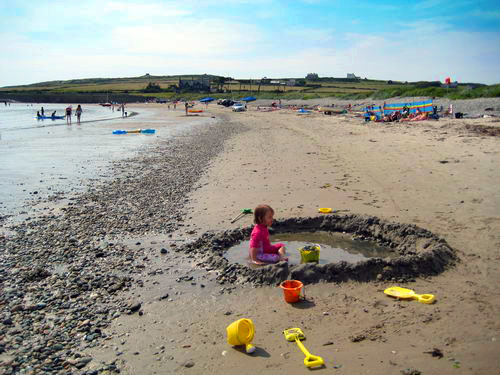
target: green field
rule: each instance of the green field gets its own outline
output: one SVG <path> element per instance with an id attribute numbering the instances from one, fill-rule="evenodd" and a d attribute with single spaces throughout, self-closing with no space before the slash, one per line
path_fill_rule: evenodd
<path id="1" fill-rule="evenodd" d="M 231 97 L 238 97 L 252 95 L 258 98 L 309 99 L 321 97 L 334 97 L 350 99 L 360 99 L 370 97 L 377 99 L 382 99 L 399 96 L 417 96 L 448 97 L 453 99 L 485 97 L 500 97 L 500 85 L 460 84 L 455 88 L 442 88 L 438 82 L 416 82 L 415 83 L 361 79 L 322 78 L 312 81 L 301 79 L 296 79 L 296 85 L 283 84 L 290 79 L 280 79 L 281 83 L 266 81 L 243 79 L 226 79 L 216 76 L 208 76 L 211 82 L 211 92 L 187 91 L 175 90 L 179 82 L 179 78 L 190 79 L 196 79 L 201 76 L 151 76 L 147 75 L 139 77 L 101 79 L 103 78 L 44 82 L 29 85 L 5 87 L 0 88 L 0 94 L 16 93 L 51 94 L 73 93 L 84 94 L 106 94 L 112 98 L 114 94 L 124 94 L 163 98 L 176 98 L 197 99 L 209 95 L 216 98 Z M 157 92 L 146 91 L 146 86 L 151 83 L 157 85 Z"/>

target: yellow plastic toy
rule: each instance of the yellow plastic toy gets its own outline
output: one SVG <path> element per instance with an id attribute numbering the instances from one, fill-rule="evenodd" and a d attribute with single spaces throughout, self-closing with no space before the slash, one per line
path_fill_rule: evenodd
<path id="1" fill-rule="evenodd" d="M 245 345 L 246 353 L 253 353 L 256 348 L 251 343 L 254 337 L 255 333 L 255 329 L 252 320 L 244 318 L 242 318 L 230 324 L 226 329 L 228 338 L 227 337 L 227 342 L 231 345 L 236 346 Z"/>
<path id="2" fill-rule="evenodd" d="M 320 208 L 317 210 L 321 213 L 331 213 L 333 211 L 332 208 Z"/>
<path id="3" fill-rule="evenodd" d="M 304 360 L 304 365 L 309 368 L 316 367 L 324 366 L 324 360 L 319 356 L 312 355 L 305 347 L 300 340 L 305 339 L 305 335 L 300 328 L 291 328 L 283 331 L 285 337 L 287 341 L 291 341 L 291 342 L 295 341 L 300 349 L 304 354 L 306 356 Z"/>
<path id="4" fill-rule="evenodd" d="M 392 286 L 392 287 L 385 289 L 384 292 L 387 295 L 401 299 L 416 299 L 418 302 L 426 304 L 432 304 L 435 300 L 435 296 L 431 294 L 416 294 L 413 290 L 400 287 L 396 286 Z"/>
<path id="5" fill-rule="evenodd" d="M 319 262 L 320 253 L 321 247 L 319 244 L 314 244 L 310 245 L 307 245 L 298 249 L 301 256 L 301 263 L 315 262 Z"/>

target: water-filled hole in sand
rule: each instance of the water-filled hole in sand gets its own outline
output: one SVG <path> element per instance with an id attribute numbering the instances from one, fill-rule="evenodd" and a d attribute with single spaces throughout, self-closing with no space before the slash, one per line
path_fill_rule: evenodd
<path id="1" fill-rule="evenodd" d="M 319 244 L 321 248 L 319 264 L 337 263 L 343 261 L 354 263 L 372 258 L 394 258 L 399 255 L 388 247 L 381 246 L 374 242 L 370 241 L 353 239 L 352 235 L 335 232 L 317 231 L 319 232 L 281 233 L 270 236 L 271 243 L 281 242 L 285 244 L 290 265 L 296 265 L 301 263 L 299 248 L 312 243 Z M 245 240 L 231 247 L 225 252 L 224 257 L 231 263 L 236 263 L 249 265 L 249 259 L 248 255 L 249 241 Z"/>

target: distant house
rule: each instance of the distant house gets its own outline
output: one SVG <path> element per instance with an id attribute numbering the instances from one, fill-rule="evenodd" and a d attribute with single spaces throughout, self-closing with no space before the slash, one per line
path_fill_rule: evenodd
<path id="1" fill-rule="evenodd" d="M 350 79 L 358 79 L 361 78 L 357 76 L 353 73 L 347 73 L 347 78 Z"/>
<path id="2" fill-rule="evenodd" d="M 198 91 L 210 91 L 210 78 L 207 76 L 203 76 L 198 78 L 184 79 L 179 79 L 179 89 L 181 90 Z"/>
<path id="3" fill-rule="evenodd" d="M 287 79 L 286 85 L 289 86 L 295 86 L 296 84 L 296 80 L 294 79 L 289 79 L 288 81 Z"/>

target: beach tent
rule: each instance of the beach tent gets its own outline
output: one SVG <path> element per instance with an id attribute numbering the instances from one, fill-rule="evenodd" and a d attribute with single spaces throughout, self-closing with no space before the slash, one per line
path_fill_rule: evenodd
<path id="1" fill-rule="evenodd" d="M 203 103 L 207 103 L 215 100 L 215 98 L 210 97 L 206 97 L 199 100 L 199 101 Z"/>
<path id="2" fill-rule="evenodd" d="M 249 97 L 242 98 L 241 100 L 246 102 L 255 101 L 256 99 L 256 98 L 252 96 L 247 96 Z"/>
<path id="3" fill-rule="evenodd" d="M 421 112 L 433 112 L 433 102 L 431 98 L 430 100 L 422 101 L 407 103 L 399 103 L 385 104 L 383 108 L 383 114 L 388 115 L 396 111 L 402 112 L 404 107 L 407 106 L 411 113 L 416 113 L 418 109 Z"/>

